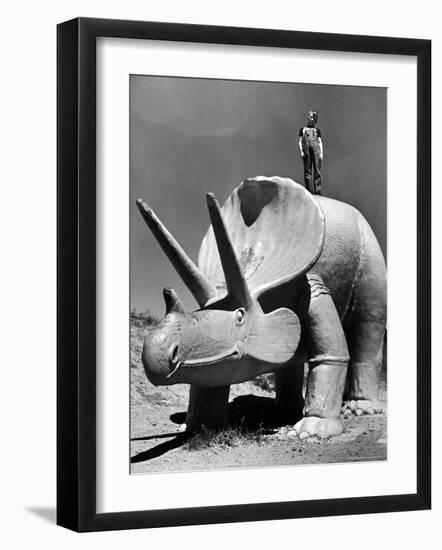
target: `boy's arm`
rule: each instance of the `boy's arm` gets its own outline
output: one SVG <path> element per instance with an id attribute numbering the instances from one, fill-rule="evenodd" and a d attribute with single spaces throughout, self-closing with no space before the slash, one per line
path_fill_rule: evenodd
<path id="1" fill-rule="evenodd" d="M 320 160 L 323 160 L 323 144 L 321 136 L 320 138 L 319 136 L 318 140 L 320 148 Z"/>
<path id="2" fill-rule="evenodd" d="M 304 158 L 304 153 L 302 145 L 302 137 L 299 137 L 299 143 L 298 141 L 299 147 L 301 158 Z"/>

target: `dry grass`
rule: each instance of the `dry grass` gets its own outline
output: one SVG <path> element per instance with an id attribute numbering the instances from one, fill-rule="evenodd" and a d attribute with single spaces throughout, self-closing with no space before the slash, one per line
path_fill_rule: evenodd
<path id="1" fill-rule="evenodd" d="M 184 450 L 191 451 L 199 450 L 208 448 L 213 449 L 219 448 L 220 450 L 233 447 L 255 443 L 260 444 L 264 442 L 264 436 L 274 432 L 266 429 L 261 425 L 257 430 L 248 430 L 243 423 L 235 427 L 232 427 L 219 431 L 208 429 L 203 426 L 202 430 L 190 438 L 183 447 Z"/>

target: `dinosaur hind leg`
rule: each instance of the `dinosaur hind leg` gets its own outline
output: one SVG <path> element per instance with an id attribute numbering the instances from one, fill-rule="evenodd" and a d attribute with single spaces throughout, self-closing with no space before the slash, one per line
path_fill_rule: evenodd
<path id="1" fill-rule="evenodd" d="M 361 229 L 363 237 L 363 246 L 359 277 L 355 286 L 352 308 L 346 332 L 347 342 L 350 355 L 350 361 L 347 382 L 346 402 L 344 408 L 357 414 L 372 413 L 382 410 L 378 396 L 380 370 L 382 366 L 382 355 L 386 321 L 386 269 L 384 259 L 378 243 L 371 229 L 365 221 L 361 222 Z"/>
<path id="2" fill-rule="evenodd" d="M 381 321 L 376 322 L 370 321 L 356 323 L 347 338 L 350 356 L 350 360 L 347 381 L 347 385 L 343 408 L 344 412 L 348 410 L 358 415 L 363 414 L 372 414 L 382 411 L 382 406 L 379 400 L 379 381 L 382 364 L 382 357 L 385 323 Z"/>

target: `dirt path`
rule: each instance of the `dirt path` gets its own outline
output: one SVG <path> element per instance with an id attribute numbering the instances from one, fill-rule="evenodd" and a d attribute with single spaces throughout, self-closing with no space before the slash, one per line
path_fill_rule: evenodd
<path id="1" fill-rule="evenodd" d="M 158 434 L 150 439 L 146 438 L 132 440 L 131 452 L 132 460 L 131 473 L 143 473 L 165 471 L 184 471 L 252 467 L 262 467 L 303 464 L 386 460 L 386 418 L 378 415 L 368 419 L 369 417 L 346 421 L 346 431 L 339 437 L 326 441 L 300 441 L 278 431 L 272 434 L 257 435 L 255 440 L 240 436 L 232 437 L 229 433 L 224 437 L 214 437 L 214 442 L 195 449 L 190 441 L 185 441 L 183 434 Z"/>

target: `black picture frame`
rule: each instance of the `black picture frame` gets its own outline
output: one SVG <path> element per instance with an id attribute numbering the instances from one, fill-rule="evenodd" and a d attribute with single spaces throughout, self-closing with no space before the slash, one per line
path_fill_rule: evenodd
<path id="1" fill-rule="evenodd" d="M 293 518 L 419 510 L 431 508 L 431 144 L 431 40 L 333 34 L 150 22 L 79 18 L 57 25 L 57 138 L 58 222 L 57 303 L 58 328 L 57 343 L 57 524 L 78 532 Z M 390 54 L 415 57 L 417 61 L 417 310 L 417 450 L 416 493 L 367 497 L 234 505 L 108 513 L 96 513 L 96 291 L 96 98 L 96 37 L 108 37 L 304 49 L 344 52 Z"/>

